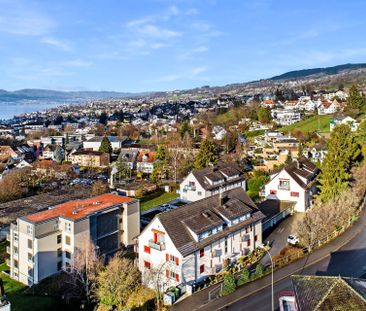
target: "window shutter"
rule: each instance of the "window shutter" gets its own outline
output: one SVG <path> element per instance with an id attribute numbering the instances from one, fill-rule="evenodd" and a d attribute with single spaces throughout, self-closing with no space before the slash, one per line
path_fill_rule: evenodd
<path id="1" fill-rule="evenodd" d="M 176 274 L 175 277 L 177 282 L 179 282 L 179 274 Z"/>
<path id="2" fill-rule="evenodd" d="M 179 265 L 179 258 L 177 257 L 175 257 L 176 265 Z"/>
<path id="3" fill-rule="evenodd" d="M 168 263 L 169 259 L 169 255 L 170 254 L 166 253 L 166 260 Z"/>
<path id="4" fill-rule="evenodd" d="M 169 278 L 170 277 L 170 273 L 169 269 L 166 269 L 166 277 Z"/>

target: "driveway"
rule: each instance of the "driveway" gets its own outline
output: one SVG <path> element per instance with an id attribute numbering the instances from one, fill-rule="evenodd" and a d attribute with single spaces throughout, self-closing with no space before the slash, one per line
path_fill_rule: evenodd
<path id="1" fill-rule="evenodd" d="M 285 219 L 280 223 L 278 225 L 267 237 L 263 236 L 263 244 L 268 242 L 271 246 L 270 253 L 273 256 L 278 255 L 283 248 L 287 245 L 287 239 L 288 235 L 293 234 L 293 228 L 295 223 L 305 215 L 301 213 L 295 213 L 294 215 L 290 216 Z M 262 263 L 266 265 L 270 263 L 270 260 L 268 254 L 262 259 Z"/>

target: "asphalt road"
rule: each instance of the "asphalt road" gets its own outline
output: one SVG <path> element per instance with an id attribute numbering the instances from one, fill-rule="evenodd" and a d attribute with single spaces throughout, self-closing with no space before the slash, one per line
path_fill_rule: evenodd
<path id="1" fill-rule="evenodd" d="M 327 275 L 355 277 L 360 277 L 366 273 L 366 230 L 362 230 L 359 234 L 343 247 L 316 263 L 311 265 L 300 271 L 296 274 L 309 275 Z M 219 310 L 243 311 L 248 310 L 263 311 L 267 311 L 271 309 L 271 287 L 267 285 L 267 287 L 245 298 L 234 301 Z M 275 309 L 278 309 L 278 301 L 279 294 L 283 291 L 291 290 L 291 279 L 287 277 L 279 282 L 275 283 L 274 291 L 275 303 Z"/>
<path id="2" fill-rule="evenodd" d="M 311 275 L 338 275 L 356 277 L 366 274 L 366 212 L 364 211 L 359 221 L 339 237 L 308 256 L 297 261 L 275 272 L 275 285 L 274 289 L 275 305 L 277 309 L 277 300 L 280 292 L 291 289 L 291 282 L 290 275 L 294 274 Z M 271 309 L 271 277 L 267 276 L 257 281 L 248 283 L 229 296 L 214 300 L 208 301 L 209 292 L 212 288 L 200 292 L 187 298 L 173 306 L 172 310 L 244 310 L 267 311 Z"/>

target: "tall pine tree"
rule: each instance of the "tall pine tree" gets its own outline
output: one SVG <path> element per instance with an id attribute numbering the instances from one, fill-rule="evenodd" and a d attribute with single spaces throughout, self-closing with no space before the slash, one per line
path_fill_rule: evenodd
<path id="1" fill-rule="evenodd" d="M 347 107 L 346 109 L 349 114 L 353 117 L 358 117 L 358 116 L 366 111 L 365 106 L 365 100 L 363 96 L 360 93 L 355 85 L 352 85 L 349 91 L 349 96 L 347 100 Z"/>
<path id="2" fill-rule="evenodd" d="M 111 143 L 106 135 L 105 135 L 102 140 L 101 143 L 99 150 L 101 152 L 107 153 L 110 154 L 112 153 L 112 148 Z"/>
<path id="3" fill-rule="evenodd" d="M 321 172 L 319 178 L 319 187 L 320 191 L 319 195 L 319 199 L 324 202 L 331 200 L 338 196 L 342 190 L 344 190 L 348 188 L 351 176 L 351 172 L 350 172 L 352 164 L 360 154 L 360 149 L 358 145 L 355 141 L 350 128 L 348 125 L 343 124 L 335 127 L 331 133 L 330 139 L 328 142 L 328 151 L 324 160 L 321 166 Z"/>
<path id="4" fill-rule="evenodd" d="M 216 145 L 212 142 L 206 139 L 202 143 L 200 147 L 199 152 L 197 155 L 194 166 L 198 169 L 206 167 L 210 165 L 210 164 L 215 165 L 216 165 L 218 161 L 217 150 Z"/>

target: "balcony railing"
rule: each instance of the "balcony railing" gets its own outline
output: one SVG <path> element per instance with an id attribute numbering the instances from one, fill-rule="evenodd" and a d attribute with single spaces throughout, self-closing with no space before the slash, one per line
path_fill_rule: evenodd
<path id="1" fill-rule="evenodd" d="M 9 243 L 10 241 L 10 234 L 6 234 L 6 239 Z"/>
<path id="2" fill-rule="evenodd" d="M 159 251 L 161 251 L 165 250 L 165 243 L 163 242 L 154 242 L 153 240 L 149 240 L 149 245 L 150 247 Z"/>
<path id="3" fill-rule="evenodd" d="M 8 246 L 7 245 L 6 250 L 7 254 L 10 254 L 11 250 L 10 252 L 10 247 Z"/>

